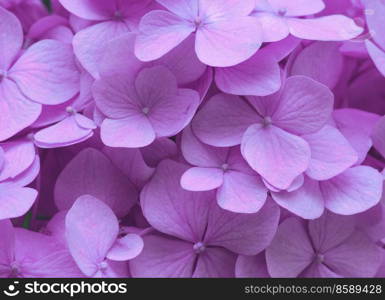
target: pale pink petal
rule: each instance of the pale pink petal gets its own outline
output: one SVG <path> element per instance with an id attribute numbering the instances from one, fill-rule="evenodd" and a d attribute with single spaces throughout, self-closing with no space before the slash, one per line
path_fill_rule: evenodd
<path id="1" fill-rule="evenodd" d="M 0 141 L 6 140 L 32 124 L 36 120 L 37 120 L 41 112 L 41 105 L 31 101 L 22 94 L 16 84 L 12 81 L 4 78 L 0 85 L 0 110 L 2 115 L 0 119 Z"/>
<path id="2" fill-rule="evenodd" d="M 101 126 L 101 138 L 104 144 L 111 147 L 120 147 L 137 148 L 146 146 L 152 143 L 155 139 L 155 133 L 153 128 L 147 117 L 138 113 L 137 115 L 133 115 L 126 117 L 122 119 L 105 119 Z"/>
<path id="3" fill-rule="evenodd" d="M 221 186 L 223 182 L 223 170 L 218 168 L 210 168 L 194 167 L 189 169 L 182 175 L 180 183 L 183 188 L 190 191 L 206 191 L 210 190 L 215 189 Z"/>
<path id="4" fill-rule="evenodd" d="M 99 66 L 104 54 L 106 46 L 111 40 L 129 32 L 129 30 L 124 22 L 112 21 L 108 21 L 106 22 L 102 22 L 88 27 L 80 31 L 74 36 L 73 43 L 74 51 L 77 58 L 85 69 L 95 78 L 99 78 Z"/>
<path id="5" fill-rule="evenodd" d="M 357 166 L 349 169 L 343 173 L 329 180 L 320 183 L 322 193 L 324 197 L 326 207 L 333 212 L 338 214 L 347 215 L 355 214 L 366 210 L 377 204 L 380 200 L 382 192 L 383 178 L 381 174 L 376 170 L 367 166 Z"/>
<path id="6" fill-rule="evenodd" d="M 0 183 L 0 220 L 19 217 L 27 213 L 30 208 L 31 208 L 37 197 L 38 193 L 35 189 L 29 188 L 19 187 L 2 183 Z"/>
<path id="7" fill-rule="evenodd" d="M 84 19 L 91 20 L 96 20 L 100 21 L 102 20 L 106 20 L 113 17 L 115 12 L 116 6 L 117 1 L 113 0 L 108 1 L 102 0 L 80 0 L 76 1 L 68 0 L 59 0 L 60 4 L 64 6 L 65 9 L 79 17 Z"/>
<path id="8" fill-rule="evenodd" d="M 29 47 L 26 51 L 11 69 L 9 75 L 17 84 L 21 91 L 28 97 L 37 102 L 50 105 L 63 103 L 67 101 L 78 93 L 80 88 L 80 73 L 75 63 L 75 58 L 73 52 L 72 46 L 65 43 L 53 40 L 43 40 Z"/>
<path id="9" fill-rule="evenodd" d="M 160 58 L 178 45 L 184 40 L 194 31 L 194 27 L 193 23 L 187 21 L 169 12 L 165 11 L 154 10 L 145 15 L 141 20 L 139 27 L 139 32 L 135 44 L 135 53 L 138 58 L 143 61 L 151 61 Z"/>
<path id="10" fill-rule="evenodd" d="M 356 152 L 342 134 L 338 130 L 333 127 L 327 125 L 315 133 L 303 136 L 310 146 L 311 152 L 311 157 L 309 167 L 306 171 L 306 174 L 310 177 L 316 180 L 327 180 L 343 172 L 357 162 L 358 156 Z"/>
<path id="11" fill-rule="evenodd" d="M 319 186 L 318 182 L 305 177 L 304 185 L 298 189 L 294 191 L 290 192 L 283 191 L 279 192 L 272 192 L 272 197 L 280 206 L 301 217 L 307 219 L 315 219 L 321 216 L 324 210 L 325 204 Z"/>
<path id="12" fill-rule="evenodd" d="M 181 0 L 177 1 L 173 0 L 156 0 L 156 2 L 157 2 L 166 8 L 170 11 L 184 19 L 193 19 L 198 15 L 199 9 L 199 1 L 193 0 Z"/>
<path id="13" fill-rule="evenodd" d="M 211 66 L 222 67 L 227 67 L 236 65 L 250 58 L 260 47 L 262 43 L 262 32 L 261 27 L 257 19 L 249 16 L 245 16 L 230 20 L 225 20 L 202 25 L 197 31 L 195 48 L 199 59 L 204 63 Z"/>
<path id="14" fill-rule="evenodd" d="M 244 0 L 240 1 L 234 0 L 199 0 L 199 11 L 200 15 L 209 18 L 209 21 L 228 17 L 241 16 L 245 16 L 249 15 L 255 6 L 255 0 Z"/>
<path id="15" fill-rule="evenodd" d="M 218 205 L 224 209 L 234 212 L 241 213 L 254 213 L 259 211 L 265 203 L 267 196 L 267 190 L 259 177 L 250 175 L 235 171 L 226 171 L 223 177 L 223 183 L 217 192 L 217 197 Z"/>
<path id="16" fill-rule="evenodd" d="M 272 8 L 276 11 L 283 11 L 286 16 L 303 16 L 315 14 L 321 11 L 326 7 L 322 0 L 310 0 L 312 1 L 304 0 L 289 0 L 291 1 L 283 0 L 268 0 L 268 1 Z"/>
<path id="17" fill-rule="evenodd" d="M 303 76 L 292 76 L 287 79 L 281 92 L 274 97 L 279 97 L 279 103 L 273 115 L 271 116 L 275 125 L 292 133 L 300 135 L 314 132 L 322 128 L 330 118 L 333 108 L 334 97 L 332 92 L 325 86 L 310 78 Z"/>
<path id="18" fill-rule="evenodd" d="M 36 153 L 35 148 L 33 144 L 28 138 L 23 138 L 0 144 L 4 152 L 4 164 L 2 169 L 0 173 L 0 182 L 9 178 L 14 178 L 21 173 L 31 166 L 35 158 Z"/>
<path id="19" fill-rule="evenodd" d="M 68 247 L 78 266 L 86 275 L 91 276 L 95 274 L 100 267 L 100 263 L 104 260 L 107 253 L 117 238 L 119 230 L 118 221 L 111 209 L 103 202 L 89 195 L 85 195 L 76 199 L 75 203 L 67 213 L 65 222 L 66 230 L 66 236 Z"/>
<path id="20" fill-rule="evenodd" d="M 374 43 L 369 40 L 366 40 L 365 42 L 367 50 L 375 65 L 379 71 L 384 77 L 385 75 L 385 50 L 380 48 L 374 44 Z"/>
<path id="21" fill-rule="evenodd" d="M 304 39 L 324 41 L 340 41 L 349 40 L 358 36 L 363 32 L 363 28 L 356 25 L 354 20 L 342 15 L 332 15 L 311 19 L 288 18 L 287 21 L 289 27 L 290 33 L 297 37 Z"/>
<path id="22" fill-rule="evenodd" d="M 116 240 L 112 247 L 106 255 L 108 259 L 116 261 L 124 261 L 132 259 L 139 255 L 143 249 L 144 244 L 142 239 L 139 235 L 135 234 L 128 234 L 123 237 Z"/>
<path id="23" fill-rule="evenodd" d="M 289 33 L 289 28 L 285 18 L 271 13 L 259 12 L 253 14 L 260 23 L 262 27 L 262 32 L 263 30 L 262 37 L 264 42 L 274 42 L 282 40 L 288 36 L 290 32 Z"/>
<path id="24" fill-rule="evenodd" d="M 23 41 L 23 34 L 22 27 L 19 20 L 11 13 L 2 7 L 0 7 L 0 32 L 2 33 L 0 37 L 0 50 L 1 54 L 0 59 L 0 69 L 6 71 L 12 63 L 18 53 L 21 49 Z"/>
<path id="25" fill-rule="evenodd" d="M 377 151 L 379 151 L 384 158 L 385 156 L 385 117 L 382 117 L 378 122 L 375 127 L 373 131 L 372 136 L 373 144 Z"/>
<path id="26" fill-rule="evenodd" d="M 90 128 L 86 128 L 79 126 L 75 118 L 75 115 L 71 115 L 66 118 L 52 126 L 43 129 L 35 133 L 34 137 L 35 143 L 38 147 L 43 148 L 51 148 L 67 146 L 78 143 L 84 141 L 89 138 L 93 135 L 93 130 Z"/>
<path id="27" fill-rule="evenodd" d="M 242 154 L 251 167 L 263 177 L 271 184 L 276 187 L 282 189 L 288 188 L 295 178 L 306 170 L 308 166 L 310 158 L 310 150 L 309 146 L 304 139 L 286 132 L 277 127 L 273 126 L 264 127 L 258 124 L 249 127 L 243 137 L 241 148 Z"/>

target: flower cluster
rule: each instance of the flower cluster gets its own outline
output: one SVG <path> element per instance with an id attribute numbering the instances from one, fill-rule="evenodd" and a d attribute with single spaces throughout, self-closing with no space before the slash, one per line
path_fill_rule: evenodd
<path id="1" fill-rule="evenodd" d="M 383 190 L 385 159 L 385 0 L 51 0 L 0 0 L 0 277 L 385 277 L 385 197 Z"/>

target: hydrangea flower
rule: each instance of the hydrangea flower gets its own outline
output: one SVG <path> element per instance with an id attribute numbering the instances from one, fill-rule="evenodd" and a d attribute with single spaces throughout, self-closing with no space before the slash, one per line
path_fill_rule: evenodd
<path id="1" fill-rule="evenodd" d="M 192 0 L 0 0 L 0 277 L 196 277 L 385 277 L 385 35 L 384 22 L 385 2 L 380 0 Z"/>

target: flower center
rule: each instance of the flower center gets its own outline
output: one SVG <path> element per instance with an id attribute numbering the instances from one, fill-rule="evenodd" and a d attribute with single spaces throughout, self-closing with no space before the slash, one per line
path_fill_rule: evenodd
<path id="1" fill-rule="evenodd" d="M 148 108 L 150 107 L 146 107 L 142 108 L 142 110 L 143 114 L 147 115 L 148 114 L 150 109 Z"/>
<path id="2" fill-rule="evenodd" d="M 123 19 L 123 15 L 121 11 L 120 12 L 119 10 L 115 12 L 114 15 L 114 19 L 117 20 L 121 20 Z"/>
<path id="3" fill-rule="evenodd" d="M 98 268 L 99 266 L 99 269 L 103 271 L 107 269 L 108 265 L 106 261 L 102 261 L 101 263 L 100 261 Z"/>
<path id="4" fill-rule="evenodd" d="M 316 262 L 321 263 L 323 263 L 325 259 L 324 255 L 319 253 L 317 253 L 315 258 Z"/>
<path id="5" fill-rule="evenodd" d="M 288 10 L 281 8 L 283 9 L 279 9 L 277 13 L 278 13 L 278 15 L 283 17 L 284 16 L 286 15 L 287 11 Z"/>
<path id="6" fill-rule="evenodd" d="M 229 167 L 230 166 L 226 163 L 224 163 L 224 165 L 223 163 L 221 167 L 223 171 L 227 171 Z"/>
<path id="7" fill-rule="evenodd" d="M 202 26 L 202 20 L 200 16 L 196 16 L 194 20 L 195 29 L 197 30 L 198 29 Z"/>
<path id="8" fill-rule="evenodd" d="M 67 106 L 66 108 L 66 112 L 69 114 L 75 114 L 76 112 L 76 110 L 71 106 Z"/>
<path id="9" fill-rule="evenodd" d="M 4 70 L 0 70 L 0 82 L 2 82 L 2 81 L 7 75 L 7 71 Z"/>
<path id="10" fill-rule="evenodd" d="M 270 116 L 269 118 L 268 116 L 264 118 L 263 121 L 263 126 L 266 127 L 272 124 L 272 120 Z"/>
<path id="11" fill-rule="evenodd" d="M 193 249 L 196 254 L 199 254 L 205 251 L 206 248 L 203 242 L 198 242 L 193 245 Z"/>

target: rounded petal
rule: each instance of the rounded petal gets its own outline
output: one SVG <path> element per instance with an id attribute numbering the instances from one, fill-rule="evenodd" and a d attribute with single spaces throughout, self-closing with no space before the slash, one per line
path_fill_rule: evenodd
<path id="1" fill-rule="evenodd" d="M 265 203 L 267 196 L 267 190 L 259 177 L 235 171 L 226 171 L 223 177 L 223 183 L 217 192 L 217 201 L 219 206 L 224 209 L 232 212 L 243 213 L 254 213 L 259 211 Z"/>
<path id="2" fill-rule="evenodd" d="M 110 250 L 108 251 L 107 256 L 108 259 L 116 261 L 124 261 L 132 259 L 136 257 L 140 254 L 143 249 L 144 244 L 142 239 L 139 235 L 135 234 L 128 234 L 123 237 L 115 241 Z"/>
<path id="3" fill-rule="evenodd" d="M 215 189 L 221 186 L 223 182 L 223 170 L 216 168 L 209 168 L 195 167 L 189 169 L 182 175 L 180 183 L 183 188 L 190 191 L 206 191 L 210 190 Z"/>
<path id="4" fill-rule="evenodd" d="M 262 32 L 261 27 L 257 19 L 253 17 L 246 16 L 233 19 L 221 21 L 205 24 L 196 31 L 196 41 L 195 48 L 199 59 L 204 63 L 211 66 L 220 67 L 227 67 L 236 65 L 250 58 L 260 47 L 262 43 Z"/>
<path id="5" fill-rule="evenodd" d="M 304 139 L 289 133 L 277 127 L 271 125 L 267 127 L 257 124 L 249 127 L 243 137 L 241 147 L 242 155 L 252 168 L 256 171 L 273 186 L 280 189 L 284 189 L 288 188 L 295 178 L 307 169 L 310 159 L 310 150 L 309 146 Z"/>
<path id="6" fill-rule="evenodd" d="M 380 200 L 382 192 L 383 176 L 376 170 L 367 166 L 358 166 L 349 169 L 343 173 L 327 181 L 324 181 L 320 183 L 322 193 L 324 197 L 326 206 L 329 210 L 337 214 L 350 215 L 365 211 L 377 204 Z"/>
<path id="7" fill-rule="evenodd" d="M 162 11 L 156 10 L 150 12 L 143 17 L 139 25 L 139 33 L 135 42 L 135 53 L 138 58 L 143 61 L 151 61 L 160 58 L 178 45 L 190 35 L 194 30 L 193 24 L 167 11 Z"/>
<path id="8" fill-rule="evenodd" d="M 199 111 L 192 122 L 192 127 L 193 131 L 200 140 L 207 144 L 218 147 L 223 147 L 234 146 L 240 144 L 244 133 L 249 126 L 258 122 L 260 118 L 255 110 L 253 110 L 247 102 L 236 96 L 222 94 L 218 94 L 210 99 Z"/>

